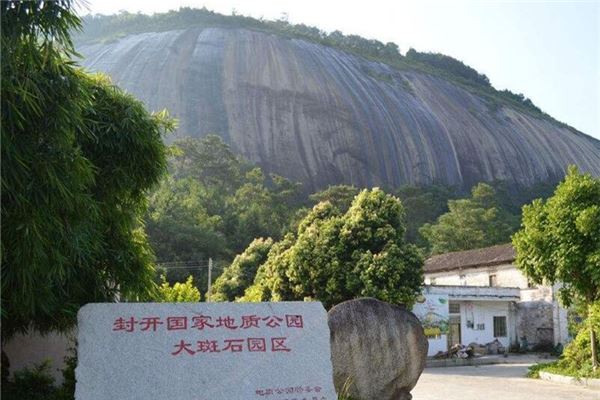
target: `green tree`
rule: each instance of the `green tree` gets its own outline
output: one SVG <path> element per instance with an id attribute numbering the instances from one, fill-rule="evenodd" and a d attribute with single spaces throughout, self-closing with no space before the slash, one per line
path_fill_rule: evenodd
<path id="1" fill-rule="evenodd" d="M 396 193 L 401 200 L 406 212 L 406 238 L 408 242 L 413 243 L 421 247 L 426 248 L 428 244 L 426 239 L 420 234 L 419 230 L 424 224 L 433 222 L 440 216 L 448 211 L 448 200 L 457 196 L 453 189 L 438 185 L 434 185 L 423 187 L 404 185 L 399 188 Z"/>
<path id="2" fill-rule="evenodd" d="M 223 231 L 223 221 L 221 215 L 210 215 L 206 206 L 207 198 L 212 197 L 212 192 L 192 178 L 175 179 L 169 176 L 161 182 L 160 187 L 151 194 L 146 219 L 146 229 L 153 248 L 159 261 L 171 262 L 176 261 L 196 261 L 210 257 L 227 257 L 230 253 Z"/>
<path id="3" fill-rule="evenodd" d="M 194 284 L 192 275 L 191 277 L 190 275 L 184 283 L 177 282 L 172 286 L 167 282 L 165 277 L 163 276 L 163 281 L 161 285 L 158 289 L 158 293 L 154 300 L 158 302 L 199 302 L 201 297 L 200 292 Z"/>
<path id="4" fill-rule="evenodd" d="M 191 177 L 206 186 L 216 188 L 223 192 L 232 193 L 242 184 L 244 173 L 249 169 L 249 165 L 233 153 L 230 148 L 219 136 L 210 134 L 201 139 L 187 138 L 175 142 L 174 146 L 175 150 L 171 163 L 171 171 L 174 177 L 179 178 Z"/>
<path id="5" fill-rule="evenodd" d="M 167 261 L 192 261 L 209 257 L 227 264 L 231 261 L 231 255 L 241 252 L 257 237 L 271 237 L 279 239 L 287 229 L 295 213 L 298 202 L 299 185 L 277 175 L 266 176 L 259 167 L 252 168 L 250 164 L 232 153 L 228 145 L 214 134 L 201 139 L 187 139 L 175 143 L 170 164 L 172 177 L 165 180 L 157 191 L 151 195 L 149 211 L 146 218 L 150 240 L 160 260 Z"/>
<path id="6" fill-rule="evenodd" d="M 422 278 L 422 258 L 415 246 L 404 243 L 404 211 L 400 200 L 377 189 L 361 191 L 345 214 L 328 202 L 318 203 L 299 225 L 297 235 L 287 235 L 283 241 L 273 246 L 265 263 L 258 270 L 254 284 L 247 290 L 243 300 L 250 301 L 319 299 L 328 308 L 340 302 L 360 296 L 369 296 L 393 303 L 411 305 L 421 290 Z"/>
<path id="7" fill-rule="evenodd" d="M 3 164 L 1 180 L 2 194 L 2 319 L 3 341 L 17 331 L 32 328 L 43 332 L 54 329 L 65 329 L 72 325 L 80 305 L 95 301 L 110 301 L 118 291 L 125 299 L 150 295 L 154 287 L 152 257 L 140 220 L 147 190 L 158 181 L 166 168 L 166 151 L 160 136 L 173 126 L 164 114 L 149 115 L 142 104 L 112 85 L 106 78 L 86 76 L 69 58 L 74 52 L 68 31 L 79 28 L 79 19 L 71 10 L 72 0 L 54 1 L 3 1 L 0 6 L 2 31 L 1 153 Z"/>
<path id="8" fill-rule="evenodd" d="M 427 239 L 432 254 L 439 254 L 449 252 L 480 248 L 510 241 L 510 235 L 514 230 L 516 218 L 498 206 L 494 188 L 487 184 L 481 183 L 473 187 L 471 198 L 448 201 L 449 212 L 440 216 L 435 224 L 426 224 L 420 229 L 420 233 Z"/>
<path id="9" fill-rule="evenodd" d="M 325 202 L 329 202 L 339 210 L 342 212 L 346 212 L 350 207 L 355 197 L 360 193 L 359 189 L 353 186 L 343 185 L 333 185 L 326 189 L 310 195 L 310 200 L 316 203 Z"/>
<path id="10" fill-rule="evenodd" d="M 291 233 L 287 233 L 282 240 L 273 244 L 267 256 L 266 261 L 258 269 L 252 285 L 246 289 L 244 295 L 237 300 L 241 302 L 252 302 L 279 301 L 295 299 L 286 271 L 289 269 L 289 259 L 287 251 L 295 244 L 295 236 Z"/>
<path id="11" fill-rule="evenodd" d="M 575 299 L 584 302 L 589 308 L 591 359 L 595 371 L 598 364 L 595 333 L 591 309 L 594 302 L 600 300 L 600 181 L 589 174 L 580 174 L 576 167 L 570 166 L 564 180 L 557 187 L 553 195 L 547 201 L 537 200 L 523 207 L 523 219 L 521 229 L 512 238 L 517 254 L 516 265 L 535 283 L 561 283 L 560 293 L 562 302 L 568 307 Z"/>
<path id="12" fill-rule="evenodd" d="M 210 297 L 210 301 L 234 301 L 243 296 L 246 289 L 252 285 L 258 269 L 266 260 L 273 243 L 272 238 L 258 238 L 253 241 L 243 253 L 235 257 L 231 265 L 227 267 L 215 282 Z"/>

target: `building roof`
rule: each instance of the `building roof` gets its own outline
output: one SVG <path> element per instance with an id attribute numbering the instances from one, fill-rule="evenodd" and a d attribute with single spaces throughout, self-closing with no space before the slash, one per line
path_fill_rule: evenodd
<path id="1" fill-rule="evenodd" d="M 434 256 L 426 260 L 424 266 L 424 272 L 429 273 L 458 270 L 511 263 L 515 260 L 516 256 L 515 251 L 511 244 L 503 244 L 490 247 L 472 250 L 448 253 Z"/>

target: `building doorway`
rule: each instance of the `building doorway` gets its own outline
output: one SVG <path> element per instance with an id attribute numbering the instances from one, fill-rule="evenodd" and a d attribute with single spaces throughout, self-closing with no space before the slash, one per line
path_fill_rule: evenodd
<path id="1" fill-rule="evenodd" d="M 448 343 L 448 348 L 450 348 L 456 344 L 461 344 L 461 329 L 460 316 L 449 316 Z"/>

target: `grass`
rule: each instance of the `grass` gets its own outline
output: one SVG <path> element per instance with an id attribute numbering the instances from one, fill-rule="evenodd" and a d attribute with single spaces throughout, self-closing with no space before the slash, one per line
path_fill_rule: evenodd
<path id="1" fill-rule="evenodd" d="M 529 367 L 527 375 L 529 378 L 540 379 L 540 372 L 546 372 L 554 374 L 578 378 L 600 378 L 600 370 L 594 372 L 590 366 L 586 365 L 581 366 L 581 368 L 577 369 L 566 367 L 562 365 L 560 360 L 548 363 L 543 363 L 535 364 Z"/>

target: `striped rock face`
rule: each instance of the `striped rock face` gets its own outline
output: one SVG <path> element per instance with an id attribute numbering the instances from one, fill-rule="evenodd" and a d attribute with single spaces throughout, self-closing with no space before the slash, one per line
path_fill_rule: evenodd
<path id="1" fill-rule="evenodd" d="M 90 70 L 108 73 L 116 83 L 144 101 L 150 110 L 168 109 L 179 121 L 178 137 L 201 137 L 212 132 L 222 136 L 236 151 L 265 169 L 305 183 L 307 189 L 318 189 L 330 184 L 347 183 L 359 186 L 396 186 L 408 183 L 426 184 L 437 183 L 469 187 L 479 181 L 506 180 L 522 187 L 562 177 L 568 164 L 577 164 L 583 170 L 600 177 L 600 142 L 552 122 L 506 107 L 492 107 L 482 98 L 444 79 L 413 70 L 399 70 L 321 45 L 243 29 L 196 27 L 182 30 L 132 35 L 111 43 L 79 46 L 84 58 L 82 64 Z"/>

